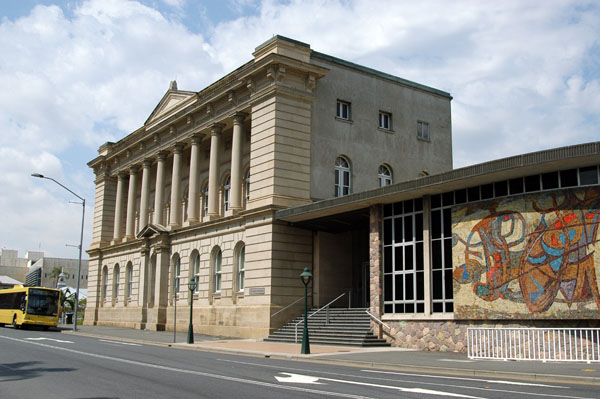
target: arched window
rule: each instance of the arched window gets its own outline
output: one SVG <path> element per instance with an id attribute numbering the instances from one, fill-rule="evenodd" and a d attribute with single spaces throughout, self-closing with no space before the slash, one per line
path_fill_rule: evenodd
<path id="1" fill-rule="evenodd" d="M 227 211 L 229 210 L 230 204 L 230 194 L 231 184 L 230 175 L 228 175 L 225 179 L 223 185 L 223 214 Z"/>
<path id="2" fill-rule="evenodd" d="M 133 267 L 130 261 L 127 266 L 126 273 L 126 292 L 127 290 L 125 297 L 128 299 L 130 299 L 132 295 L 133 279 Z"/>
<path id="3" fill-rule="evenodd" d="M 108 270 L 107 266 L 104 266 L 102 274 L 102 300 L 104 300 L 107 298 L 108 282 Z"/>
<path id="4" fill-rule="evenodd" d="M 335 161 L 335 197 L 339 197 L 350 194 L 351 190 L 351 172 L 350 165 L 347 159 L 343 157 L 338 157 Z"/>
<path id="5" fill-rule="evenodd" d="M 243 244 L 239 249 L 237 253 L 237 292 L 244 291 L 245 284 L 244 286 L 245 278 L 245 247 Z"/>
<path id="6" fill-rule="evenodd" d="M 173 263 L 173 298 L 177 298 L 178 293 L 179 293 L 181 273 L 180 257 L 177 255 L 175 255 Z"/>
<path id="7" fill-rule="evenodd" d="M 379 166 L 378 172 L 378 176 L 379 186 L 382 187 L 387 186 L 392 184 L 392 173 L 390 168 L 386 165 L 383 164 Z"/>
<path id="8" fill-rule="evenodd" d="M 212 260 L 213 262 L 212 266 L 213 272 L 213 290 L 216 294 L 221 291 L 222 269 L 222 252 L 219 247 L 215 252 Z"/>
<path id="9" fill-rule="evenodd" d="M 192 264 L 193 278 L 195 279 L 196 283 L 195 293 L 199 292 L 200 272 L 200 257 L 198 253 L 196 251 L 196 253 L 192 255 Z"/>
<path id="10" fill-rule="evenodd" d="M 120 270 L 118 263 L 114 268 L 113 277 L 114 277 L 113 282 L 113 299 L 117 299 L 119 295 L 119 290 Z"/>

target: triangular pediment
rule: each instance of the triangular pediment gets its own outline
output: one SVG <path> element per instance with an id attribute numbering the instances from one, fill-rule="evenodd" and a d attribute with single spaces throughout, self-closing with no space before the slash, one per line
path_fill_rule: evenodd
<path id="1" fill-rule="evenodd" d="M 170 113 L 187 100 L 195 96 L 197 94 L 194 92 L 177 90 L 175 85 L 172 84 L 170 89 L 167 91 L 158 104 L 152 112 L 144 124 L 146 125 L 152 122 L 161 118 L 161 117 Z"/>
<path id="2" fill-rule="evenodd" d="M 160 225 L 156 224 L 147 224 L 136 236 L 136 238 L 151 237 L 155 235 L 158 235 L 170 232 L 166 228 Z"/>

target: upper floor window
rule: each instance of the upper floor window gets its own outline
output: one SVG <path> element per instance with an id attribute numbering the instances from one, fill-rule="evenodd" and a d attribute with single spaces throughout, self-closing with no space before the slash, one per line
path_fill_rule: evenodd
<path id="1" fill-rule="evenodd" d="M 225 212 L 229 210 L 230 204 L 230 197 L 231 181 L 230 176 L 227 176 L 223 184 L 223 211 Z"/>
<path id="2" fill-rule="evenodd" d="M 336 117 L 342 119 L 346 120 L 350 120 L 351 116 L 351 103 L 339 100 L 337 101 L 336 116 Z"/>
<path id="3" fill-rule="evenodd" d="M 250 196 L 250 169 L 248 168 L 245 174 L 244 179 L 245 190 L 244 201 L 245 201 L 244 206 L 246 206 L 249 200 Z"/>
<path id="4" fill-rule="evenodd" d="M 391 114 L 386 112 L 381 112 L 380 110 L 379 115 L 379 128 L 386 130 L 391 130 Z"/>
<path id="5" fill-rule="evenodd" d="M 208 213 L 208 194 L 209 190 L 208 183 L 204 186 L 203 195 L 204 199 L 203 206 L 203 216 L 206 216 Z"/>
<path id="6" fill-rule="evenodd" d="M 430 140 L 430 130 L 429 123 L 421 121 L 417 121 L 417 138 L 426 140 Z"/>
<path id="7" fill-rule="evenodd" d="M 350 194 L 351 182 L 351 171 L 349 162 L 343 157 L 338 157 L 335 162 L 335 197 L 339 197 Z"/>
<path id="8" fill-rule="evenodd" d="M 381 187 L 391 185 L 392 183 L 392 174 L 391 169 L 387 166 L 383 164 L 379 166 L 378 173 L 379 186 Z"/>

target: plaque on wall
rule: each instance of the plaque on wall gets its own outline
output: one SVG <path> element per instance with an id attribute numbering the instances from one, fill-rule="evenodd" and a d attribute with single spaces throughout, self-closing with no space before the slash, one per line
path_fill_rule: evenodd
<path id="1" fill-rule="evenodd" d="M 249 288 L 249 295 L 264 295 L 265 293 L 265 288 L 263 287 L 251 287 L 253 288 Z"/>

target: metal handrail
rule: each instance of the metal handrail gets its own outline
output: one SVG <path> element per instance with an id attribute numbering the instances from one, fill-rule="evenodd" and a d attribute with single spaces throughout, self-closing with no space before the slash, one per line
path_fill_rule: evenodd
<path id="1" fill-rule="evenodd" d="M 270 316 L 271 318 L 283 311 L 292 306 L 301 300 L 305 299 L 304 298 L 304 296 L 302 296 L 290 304 L 286 306 L 278 311 L 274 313 Z M 309 298 L 312 294 L 308 294 Z"/>
<path id="2" fill-rule="evenodd" d="M 329 309 L 330 305 L 348 293 L 350 297 L 352 291 L 347 291 L 349 292 L 344 292 L 334 299 L 327 304 L 317 310 L 309 315 L 308 315 L 307 319 L 318 313 L 322 310 L 326 308 L 326 324 L 329 324 Z M 298 343 L 298 334 L 297 330 L 299 324 L 304 322 L 304 320 L 301 320 L 295 324 L 295 343 Z M 350 302 L 349 304 L 349 309 L 350 307 Z"/>
<path id="3" fill-rule="evenodd" d="M 391 330 L 391 328 L 390 326 L 386 324 L 374 315 L 367 309 L 365 309 L 365 312 L 376 322 L 381 325 L 385 327 L 389 330 Z"/>

